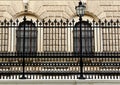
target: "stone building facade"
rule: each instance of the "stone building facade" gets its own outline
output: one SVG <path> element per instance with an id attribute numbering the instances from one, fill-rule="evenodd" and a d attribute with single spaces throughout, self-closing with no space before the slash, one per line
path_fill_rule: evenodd
<path id="1" fill-rule="evenodd" d="M 77 6 L 79 1 L 80 0 L 0 0 L 0 21 L 2 21 L 5 19 L 9 20 L 11 19 L 15 20 L 18 19 L 21 21 L 23 20 L 24 14 L 27 18 L 27 20 L 32 20 L 30 19 L 36 20 L 36 19 L 40 20 L 44 20 L 43 19 L 47 21 L 50 19 L 52 20 L 56 19 L 59 20 L 61 19 L 66 20 L 66 19 L 70 20 L 75 19 L 76 22 L 78 22 L 78 16 L 76 16 L 75 6 Z M 108 20 L 112 19 L 115 20 L 120 19 L 120 0 L 81 0 L 86 3 L 86 9 L 85 14 L 83 18 L 84 22 L 85 21 L 88 19 L 90 21 L 92 21 L 93 19 L 97 22 L 100 18 L 103 22 L 106 18 Z M 16 41 L 15 37 L 16 35 L 15 30 L 10 31 L 13 32 L 10 34 L 9 32 L 9 40 L 8 47 L 7 51 L 12 51 L 13 53 L 16 49 Z M 97 49 L 103 48 L 102 45 L 101 40 L 98 39 L 101 39 L 101 36 L 96 36 L 94 42 L 95 40 L 95 50 L 98 51 L 102 51 Z M 38 43 L 41 42 L 41 44 L 38 44 L 38 51 L 44 51 L 44 50 L 42 46 L 44 41 L 41 39 L 44 37 L 37 37 L 42 40 L 38 40 Z M 69 41 L 70 43 L 66 46 L 71 47 L 69 46 L 74 47 L 70 44 L 71 42 L 73 46 L 73 41 Z M 73 50 L 73 48 L 72 48 L 66 51 L 72 52 Z M 96 30 L 94 33 L 100 35 L 96 32 L 100 30 Z M 39 35 L 43 36 L 42 34 Z M 27 10 L 27 12 L 24 11 Z"/>
<path id="2" fill-rule="evenodd" d="M 14 19 L 19 18 L 24 15 L 26 15 L 34 18 L 41 19 L 54 19 L 58 18 L 69 19 L 69 20 L 77 17 L 76 15 L 75 6 L 77 6 L 79 1 L 80 0 L 0 0 L 0 20 L 5 19 L 3 18 L 10 19 Z M 119 15 L 120 9 L 120 1 L 118 0 L 81 0 L 84 1 L 86 3 L 87 9 L 86 7 L 85 17 L 94 19 L 98 20 L 96 19 L 119 19 L 120 17 L 120 13 Z M 24 5 L 25 5 L 24 2 L 27 1 L 28 1 L 28 12 L 26 13 L 23 11 L 25 10 Z"/>

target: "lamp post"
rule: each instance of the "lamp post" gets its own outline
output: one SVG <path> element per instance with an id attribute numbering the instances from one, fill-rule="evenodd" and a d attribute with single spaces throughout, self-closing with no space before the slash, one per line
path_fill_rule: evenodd
<path id="1" fill-rule="evenodd" d="M 22 56 L 22 60 L 23 58 L 22 64 L 22 69 L 23 67 L 22 71 L 23 69 L 22 75 L 23 76 L 19 78 L 22 79 L 27 79 L 25 76 L 25 30 L 26 26 L 25 28 L 26 24 L 26 17 L 24 15 L 23 21 L 24 19 L 24 23 L 22 27 L 23 27 L 23 47 L 22 51 L 23 49 Z"/>
<path id="2" fill-rule="evenodd" d="M 85 8 L 86 8 L 85 4 L 80 1 L 78 6 L 75 7 L 77 15 L 78 17 L 79 15 L 79 21 L 80 25 L 79 23 L 80 27 L 80 77 L 77 78 L 79 79 L 85 79 L 83 76 L 83 67 L 82 54 L 82 16 L 84 16 L 85 12 Z"/>

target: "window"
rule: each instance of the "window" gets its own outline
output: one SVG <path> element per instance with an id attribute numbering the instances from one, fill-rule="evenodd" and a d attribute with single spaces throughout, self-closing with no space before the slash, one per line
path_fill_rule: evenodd
<path id="1" fill-rule="evenodd" d="M 92 29 L 90 24 L 86 21 L 82 21 L 82 52 L 87 53 L 94 52 L 94 30 Z M 77 22 L 73 30 L 73 38 L 74 42 L 73 40 L 74 46 L 73 44 L 74 52 L 78 52 L 79 53 L 81 48 L 80 47 L 80 26 L 79 22 Z"/>
<path id="2" fill-rule="evenodd" d="M 17 52 L 24 52 L 22 51 L 26 52 L 30 52 L 29 53 L 33 52 L 37 52 L 37 29 L 34 24 L 30 21 L 27 21 L 23 22 L 19 24 L 19 28 L 18 28 L 16 33 L 17 35 L 16 34 L 17 40 L 17 44 L 16 45 L 17 47 L 16 48 Z M 24 28 L 25 26 L 25 30 L 24 32 Z"/>

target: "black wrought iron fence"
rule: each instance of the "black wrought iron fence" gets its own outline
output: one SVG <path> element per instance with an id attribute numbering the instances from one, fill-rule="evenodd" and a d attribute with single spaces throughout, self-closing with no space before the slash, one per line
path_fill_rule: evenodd
<path id="1" fill-rule="evenodd" d="M 24 78 L 31 79 L 85 79 L 83 78 L 90 79 L 120 79 L 120 71 L 119 73 L 120 67 L 120 44 L 120 25 L 119 20 L 113 21 L 112 20 L 108 22 L 107 20 L 103 21 L 99 20 L 98 22 L 93 21 L 93 22 L 86 21 L 78 22 L 66 20 L 59 20 L 61 21 L 55 20 L 50 20 L 46 21 L 44 20 L 38 21 L 40 20 L 32 21 L 34 20 L 29 20 L 28 21 L 26 17 L 24 17 L 23 21 L 15 20 L 17 21 L 9 20 L 11 21 L 3 20 L 5 21 L 0 21 L 0 78 L 3 79 L 26 79 Z"/>

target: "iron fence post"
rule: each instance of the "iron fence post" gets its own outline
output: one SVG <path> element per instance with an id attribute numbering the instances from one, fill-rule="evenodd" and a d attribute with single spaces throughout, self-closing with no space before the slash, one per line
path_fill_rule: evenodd
<path id="1" fill-rule="evenodd" d="M 23 55 L 22 56 L 23 60 L 22 65 L 23 69 L 22 76 L 20 79 L 26 79 L 25 74 L 25 30 L 26 20 L 26 16 L 24 16 L 24 20 L 23 18 L 24 22 L 24 26 L 23 33 Z"/>
<path id="2" fill-rule="evenodd" d="M 79 18 L 80 28 L 80 50 L 79 48 L 80 52 L 80 64 L 79 62 L 80 66 L 80 77 L 77 78 L 80 79 L 85 79 L 83 76 L 83 62 L 82 57 L 83 59 L 82 50 L 82 16 L 81 14 Z"/>

